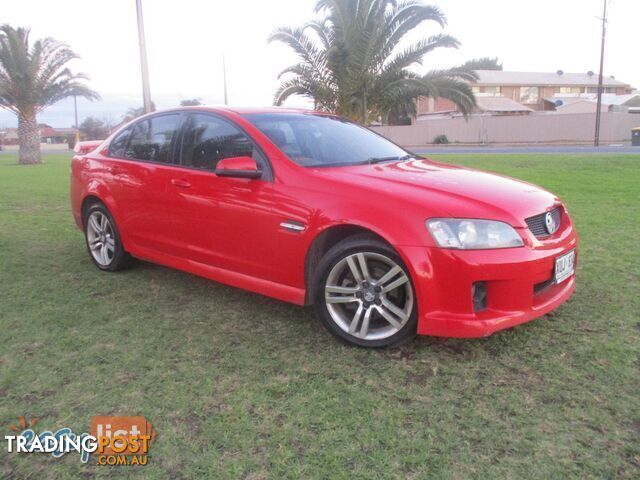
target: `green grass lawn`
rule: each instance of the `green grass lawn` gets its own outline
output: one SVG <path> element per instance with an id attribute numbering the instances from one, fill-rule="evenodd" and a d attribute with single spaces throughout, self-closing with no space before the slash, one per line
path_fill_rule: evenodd
<path id="1" fill-rule="evenodd" d="M 558 194 L 566 202 L 581 236 L 578 288 L 571 301 L 544 318 L 485 339 L 461 340 L 423 337 L 399 349 L 371 351 L 343 346 L 322 329 L 310 311 L 140 261 L 132 270 L 116 274 L 103 274 L 92 265 L 68 207 L 69 155 L 46 156 L 44 166 L 17 167 L 15 156 L 0 155 L 0 428 L 4 437 L 20 415 L 39 418 L 36 431 L 66 427 L 87 432 L 91 415 L 145 415 L 152 420 L 158 434 L 147 467 L 107 467 L 80 463 L 76 453 L 57 461 L 48 455 L 9 455 L 3 442 L 0 475 L 5 478 L 74 478 L 93 475 L 156 478 L 484 478 L 638 478 L 640 462 L 640 155 L 439 155 L 444 160 L 499 172 L 542 185 Z"/>

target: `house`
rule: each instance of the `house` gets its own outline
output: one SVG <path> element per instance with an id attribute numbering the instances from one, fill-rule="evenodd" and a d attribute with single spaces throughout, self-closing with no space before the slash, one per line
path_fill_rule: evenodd
<path id="1" fill-rule="evenodd" d="M 70 139 L 74 138 L 75 132 L 75 128 L 55 128 L 45 124 L 39 124 L 38 126 L 40 131 L 41 143 L 52 144 L 68 144 Z M 18 145 L 19 141 L 18 132 L 18 128 L 8 128 L 0 136 L 0 143 L 4 145 Z"/>
<path id="2" fill-rule="evenodd" d="M 640 92 L 636 91 L 622 95 L 616 95 L 606 94 L 602 95 L 602 105 L 607 106 L 607 111 L 615 111 L 628 112 L 633 110 L 637 110 L 640 105 Z"/>
<path id="3" fill-rule="evenodd" d="M 504 96 L 477 96 L 477 111 L 480 113 L 486 113 L 494 115 L 527 115 L 534 111 L 529 107 Z"/>
<path id="4" fill-rule="evenodd" d="M 476 113 L 480 114 L 503 115 L 524 115 L 529 114 L 534 111 L 528 107 L 508 98 L 500 96 L 477 96 L 477 102 Z M 445 99 L 437 99 L 421 97 L 418 100 L 418 117 L 427 115 L 431 118 L 443 118 L 460 115 L 454 103 Z M 425 113 L 425 102 L 426 104 L 426 110 L 430 113 Z"/>
<path id="5" fill-rule="evenodd" d="M 576 97 L 562 97 L 558 96 L 546 98 L 545 101 L 551 107 L 544 110 L 553 110 L 558 113 L 595 113 L 597 109 L 597 94 L 583 94 Z M 634 93 L 620 95 L 612 94 L 603 94 L 601 100 L 601 112 L 634 112 L 640 105 L 640 93 L 636 92 Z"/>
<path id="6" fill-rule="evenodd" d="M 495 115 L 526 114 L 537 111 L 556 111 L 560 106 L 577 102 L 565 99 L 591 99 L 596 97 L 598 86 L 598 76 L 592 72 L 582 73 L 565 73 L 560 70 L 554 73 L 538 72 L 511 72 L 499 70 L 477 70 L 478 80 L 470 83 L 477 100 L 479 113 L 487 112 L 485 105 L 490 104 L 494 107 L 491 111 Z M 454 103 L 447 99 L 420 97 L 417 101 L 417 120 L 427 118 L 433 115 L 460 114 Z M 633 90 L 631 86 L 612 77 L 603 77 L 603 93 L 610 98 L 632 95 Z M 595 111 L 595 106 L 588 104 L 579 106 L 585 109 Z M 524 109 L 516 109 L 512 103 L 520 105 Z"/>
<path id="7" fill-rule="evenodd" d="M 75 134 L 75 128 L 54 128 L 48 125 L 44 124 L 39 124 L 40 129 L 41 143 L 54 144 L 59 144 L 68 143 L 70 137 L 72 138 Z"/>
<path id="8" fill-rule="evenodd" d="M 5 130 L 0 134 L 0 143 L 4 145 L 18 145 L 18 133 L 17 128 L 9 128 Z"/>
<path id="9" fill-rule="evenodd" d="M 596 97 L 594 94 L 594 98 L 582 97 L 549 97 L 544 99 L 545 105 L 544 111 L 553 111 L 559 114 L 582 113 L 595 113 L 597 109 Z M 603 104 L 600 111 L 607 111 L 607 107 Z"/>

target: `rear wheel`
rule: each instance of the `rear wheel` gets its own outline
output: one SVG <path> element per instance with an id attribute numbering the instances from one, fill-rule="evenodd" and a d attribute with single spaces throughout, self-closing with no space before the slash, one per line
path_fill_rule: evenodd
<path id="1" fill-rule="evenodd" d="M 314 303 L 318 316 L 330 332 L 348 343 L 368 347 L 383 347 L 399 343 L 415 335 L 417 320 L 417 312 L 414 290 L 411 279 L 405 266 L 398 254 L 387 244 L 368 235 L 359 235 L 344 240 L 329 250 L 318 265 L 314 287 Z"/>
<path id="2" fill-rule="evenodd" d="M 95 203 L 86 210 L 84 217 L 85 236 L 88 252 L 95 265 L 102 270 L 107 271 L 117 271 L 129 267 L 131 263 L 131 256 L 124 250 L 116 224 L 107 208 L 102 203 Z"/>

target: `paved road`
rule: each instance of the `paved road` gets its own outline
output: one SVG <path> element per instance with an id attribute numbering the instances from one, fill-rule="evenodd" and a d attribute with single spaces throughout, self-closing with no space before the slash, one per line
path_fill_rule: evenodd
<path id="1" fill-rule="evenodd" d="M 608 153 L 635 153 L 640 155 L 640 147 L 625 146 L 602 146 L 598 147 L 588 146 L 532 146 L 510 147 L 479 146 L 475 147 L 461 147 L 457 146 L 435 147 L 421 147 L 409 148 L 412 152 L 420 154 L 454 153 L 454 154 L 463 153 L 473 154 L 478 153 L 496 154 L 539 153 L 555 154 L 564 153 L 578 153 L 585 154 Z"/>

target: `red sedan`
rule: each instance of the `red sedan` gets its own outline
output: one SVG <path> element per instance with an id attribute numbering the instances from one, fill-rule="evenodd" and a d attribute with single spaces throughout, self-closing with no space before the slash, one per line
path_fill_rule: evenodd
<path id="1" fill-rule="evenodd" d="M 100 270 L 117 271 L 130 265 L 133 256 L 299 305 L 313 304 L 322 323 L 340 339 L 362 346 L 379 347 L 396 343 L 416 334 L 456 337 L 478 337 L 537 318 L 567 301 L 574 289 L 578 238 L 567 210 L 556 196 L 534 185 L 499 176 L 419 158 L 369 130 L 347 120 L 328 114 L 286 109 L 242 109 L 197 107 L 158 112 L 134 120 L 92 151 L 76 155 L 72 161 L 71 201 L 76 223 L 83 230 L 91 259 Z"/>

